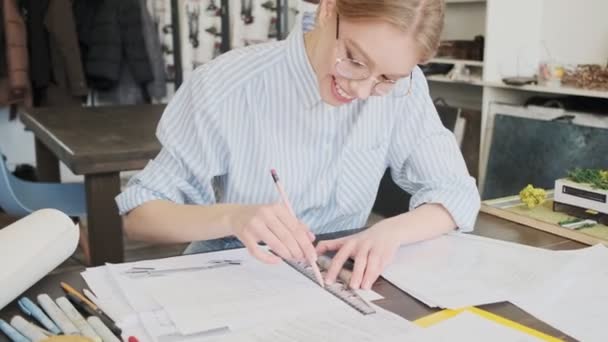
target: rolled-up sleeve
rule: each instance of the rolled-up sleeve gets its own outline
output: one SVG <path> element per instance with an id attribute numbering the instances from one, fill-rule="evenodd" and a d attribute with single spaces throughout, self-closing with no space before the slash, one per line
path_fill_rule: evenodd
<path id="1" fill-rule="evenodd" d="M 225 165 L 226 146 L 216 122 L 211 114 L 212 110 L 204 106 L 204 92 L 199 88 L 200 76 L 195 73 L 180 88 L 165 110 L 158 126 L 156 134 L 162 146 L 161 150 L 154 160 L 150 161 L 145 168 L 131 179 L 122 193 L 115 198 L 121 215 L 125 214 L 148 201 L 157 200 L 166 200 L 181 204 L 212 204 L 216 202 L 213 186 L 213 178 L 224 174 Z"/>
<path id="2" fill-rule="evenodd" d="M 459 230 L 464 232 L 473 230 L 480 206 L 480 199 L 474 178 L 470 176 L 454 135 L 442 125 L 428 91 L 428 86 L 422 73 L 417 69 L 414 79 L 414 88 L 411 95 L 401 101 L 395 109 L 397 116 L 389 151 L 389 164 L 393 180 L 403 189 L 411 194 L 410 210 L 426 203 L 434 203 L 441 204 L 451 215 Z"/>

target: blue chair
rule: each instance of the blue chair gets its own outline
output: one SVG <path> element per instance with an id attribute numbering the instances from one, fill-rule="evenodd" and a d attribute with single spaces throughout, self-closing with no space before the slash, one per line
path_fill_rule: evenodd
<path id="1" fill-rule="evenodd" d="M 12 216 L 22 217 L 27 215 L 34 211 L 45 208 L 53 208 L 61 211 L 70 217 L 86 216 L 86 211 L 85 191 L 83 183 L 44 183 L 25 181 L 14 176 L 8 169 L 5 163 L 2 161 L 0 152 L 0 207 L 8 214 Z"/>

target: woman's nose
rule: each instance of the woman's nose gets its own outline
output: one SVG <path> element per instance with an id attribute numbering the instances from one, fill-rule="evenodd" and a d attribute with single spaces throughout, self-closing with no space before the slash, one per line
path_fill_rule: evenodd
<path id="1" fill-rule="evenodd" d="M 374 85 L 374 81 L 372 78 L 368 78 L 368 79 L 356 81 L 352 80 L 349 85 L 351 90 L 355 93 L 353 95 L 359 99 L 364 100 L 368 98 L 371 94 L 373 90 Z"/>

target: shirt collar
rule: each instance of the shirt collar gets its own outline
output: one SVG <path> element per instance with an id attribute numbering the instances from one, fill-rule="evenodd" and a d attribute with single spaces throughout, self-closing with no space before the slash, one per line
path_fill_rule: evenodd
<path id="1" fill-rule="evenodd" d="M 286 40 L 287 44 L 287 52 L 288 64 L 293 76 L 295 85 L 297 89 L 300 99 L 307 109 L 312 107 L 321 101 L 321 97 L 316 75 L 308 58 L 304 43 L 304 34 L 301 28 L 301 24 L 296 24 Z"/>

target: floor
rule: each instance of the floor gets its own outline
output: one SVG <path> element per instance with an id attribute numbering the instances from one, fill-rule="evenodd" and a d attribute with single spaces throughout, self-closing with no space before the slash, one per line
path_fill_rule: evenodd
<path id="1" fill-rule="evenodd" d="M 167 257 L 180 255 L 188 244 L 158 245 L 129 240 L 125 238 L 125 260 L 128 262 L 141 260 Z M 87 266 L 83 263 L 84 258 L 81 250 L 77 249 L 73 256 L 67 260 L 51 273 L 61 272 L 67 270 L 74 270 L 83 269 Z M 17 219 L 0 212 L 0 229 L 3 228 L 16 221 Z M 369 226 L 382 219 L 382 217 L 372 213 L 367 221 Z"/>

